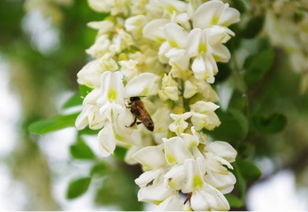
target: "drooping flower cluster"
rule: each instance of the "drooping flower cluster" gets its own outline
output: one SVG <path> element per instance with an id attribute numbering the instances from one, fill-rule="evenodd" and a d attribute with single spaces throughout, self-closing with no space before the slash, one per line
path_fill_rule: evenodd
<path id="1" fill-rule="evenodd" d="M 198 0 L 185 1 L 175 0 L 89 0 L 90 5 L 96 12 L 107 12 L 111 15 L 102 21 L 88 23 L 90 27 L 98 30 L 96 41 L 86 52 L 94 58 L 78 74 L 78 83 L 93 89 L 84 99 L 82 111 L 76 121 L 76 127 L 81 130 L 87 126 L 92 129 L 99 130 L 98 138 L 104 157 L 112 154 L 118 144 L 127 148 L 126 162 L 131 164 L 140 163 L 145 171 L 136 181 L 140 188 L 138 195 L 138 200 L 157 204 L 162 210 L 229 210 L 229 205 L 223 194 L 232 192 L 236 179 L 230 171 L 237 152 L 226 142 L 208 140 L 202 129 L 212 130 L 221 124 L 215 110 L 219 107 L 214 103 L 219 99 L 212 85 L 218 71 L 217 62 L 227 62 L 230 58 L 230 53 L 224 45 L 234 34 L 227 26 L 239 21 L 239 12 L 219 0 L 202 1 Z M 147 110 L 152 118 L 154 125 L 153 133 L 145 128 L 146 123 L 136 125 L 134 121 L 137 116 L 131 107 L 131 97 L 140 97 L 145 106 L 142 110 Z"/>
<path id="2" fill-rule="evenodd" d="M 266 14 L 266 21 L 265 30 L 274 45 L 282 47 L 286 52 L 290 58 L 290 62 L 292 66 L 295 71 L 301 74 L 302 82 L 301 88 L 302 92 L 308 92 L 308 66 L 307 62 L 308 56 L 308 51 L 306 47 L 308 44 L 307 36 L 308 38 L 308 14 L 303 11 L 308 9 L 307 1 L 301 0 L 295 2 L 290 0 L 276 0 L 272 2 L 266 2 L 263 9 L 265 10 Z M 259 4 L 256 1 L 255 4 Z"/>

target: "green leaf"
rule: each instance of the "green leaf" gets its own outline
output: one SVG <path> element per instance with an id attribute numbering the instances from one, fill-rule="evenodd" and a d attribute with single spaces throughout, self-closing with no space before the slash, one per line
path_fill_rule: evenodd
<path id="1" fill-rule="evenodd" d="M 273 64 L 274 60 L 274 50 L 272 49 L 267 49 L 255 55 L 248 57 L 245 61 L 244 67 L 246 71 L 244 77 L 246 82 L 248 86 L 250 86 L 254 84 L 263 78 L 267 71 L 269 71 Z"/>
<path id="2" fill-rule="evenodd" d="M 265 16 L 262 14 L 263 15 L 253 17 L 248 21 L 242 35 L 245 38 L 253 38 L 257 36 L 262 30 L 264 23 Z"/>
<path id="3" fill-rule="evenodd" d="M 79 135 L 97 135 L 99 132 L 99 130 L 93 130 L 88 127 L 85 128 L 85 129 L 78 131 Z"/>
<path id="4" fill-rule="evenodd" d="M 243 0 L 233 0 L 232 3 L 232 7 L 236 8 L 240 13 L 243 13 L 247 11 L 247 1 Z"/>
<path id="5" fill-rule="evenodd" d="M 64 109 L 70 108 L 71 107 L 78 106 L 82 104 L 82 97 L 81 99 L 80 94 L 75 94 L 73 95 L 66 101 L 62 107 Z"/>
<path id="6" fill-rule="evenodd" d="M 80 94 L 80 95 L 82 99 L 85 98 L 86 95 L 90 92 L 91 92 L 92 88 L 86 87 L 88 86 L 81 85 L 79 86 Z"/>
<path id="7" fill-rule="evenodd" d="M 240 170 L 241 174 L 246 181 L 247 182 L 251 182 L 259 178 L 260 177 L 262 172 L 261 171 L 255 164 L 253 161 L 246 159 L 243 160 L 239 159 L 237 160 L 237 164 Z"/>
<path id="8" fill-rule="evenodd" d="M 90 172 L 90 175 L 93 176 L 103 176 L 106 172 L 108 168 L 107 164 L 101 162 L 96 164 L 92 167 L 92 168 Z"/>
<path id="9" fill-rule="evenodd" d="M 124 160 L 127 150 L 127 149 L 123 147 L 117 146 L 114 152 L 115 157 L 121 160 Z"/>
<path id="10" fill-rule="evenodd" d="M 226 112 L 225 112 L 221 110 L 217 110 L 217 114 L 221 122 L 221 125 L 212 131 L 208 131 L 207 133 L 211 135 L 213 137 L 218 140 L 227 140 L 231 142 L 236 143 L 243 140 L 247 135 L 249 127 L 249 124 L 247 119 L 244 114 L 240 111 L 235 109 L 230 109 Z"/>
<path id="11" fill-rule="evenodd" d="M 231 70 L 228 64 L 222 63 L 217 63 L 218 69 L 219 71 L 215 78 L 215 83 L 220 83 L 226 80 L 231 74 Z"/>
<path id="12" fill-rule="evenodd" d="M 247 184 L 245 178 L 243 176 L 242 171 L 239 166 L 238 163 L 238 158 L 237 161 L 233 164 L 234 168 L 234 173 L 236 177 L 237 180 L 235 185 L 235 189 L 239 191 L 240 193 L 240 199 L 244 202 L 245 202 L 246 194 Z"/>
<path id="13" fill-rule="evenodd" d="M 101 186 L 99 186 L 96 192 L 95 198 L 95 202 L 99 205 L 110 206 L 115 206 L 116 210 L 127 211 L 127 210 L 132 211 L 143 211 L 143 204 L 137 200 L 138 189 L 134 181 L 138 172 L 136 169 L 132 169 L 133 167 L 129 167 L 123 163 L 117 163 L 113 168 L 108 170 L 104 175 Z"/>
<path id="14" fill-rule="evenodd" d="M 71 145 L 70 148 L 70 152 L 72 157 L 76 159 L 90 160 L 95 158 L 95 155 L 92 150 L 84 141 L 79 138 L 76 143 Z"/>
<path id="15" fill-rule="evenodd" d="M 256 128 L 260 131 L 264 133 L 271 134 L 277 133 L 283 130 L 287 124 L 287 119 L 284 115 L 276 113 L 275 113 L 268 116 L 254 116 L 253 119 L 253 123 Z"/>
<path id="16" fill-rule="evenodd" d="M 81 196 L 82 195 L 87 191 L 91 181 L 91 178 L 87 177 L 82 178 L 76 179 L 70 182 L 67 190 L 66 197 L 68 199 L 74 199 Z"/>
<path id="17" fill-rule="evenodd" d="M 244 204 L 243 200 L 242 200 L 238 197 L 232 194 L 229 194 L 225 195 L 225 196 L 229 203 L 231 207 L 238 208 L 243 206 Z"/>
<path id="18" fill-rule="evenodd" d="M 47 133 L 65 128 L 74 126 L 76 118 L 77 118 L 78 114 L 79 113 L 73 113 L 75 114 L 64 115 L 60 115 L 50 119 L 46 120 L 40 120 L 30 124 L 29 128 L 28 128 L 30 132 L 31 132 L 42 135 Z"/>

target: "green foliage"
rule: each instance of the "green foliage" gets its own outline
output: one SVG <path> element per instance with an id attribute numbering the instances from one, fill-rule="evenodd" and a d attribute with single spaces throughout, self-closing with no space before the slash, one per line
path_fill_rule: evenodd
<path id="1" fill-rule="evenodd" d="M 234 173 L 236 177 L 237 181 L 233 193 L 237 193 L 237 195 L 231 194 L 225 195 L 228 200 L 231 206 L 235 208 L 239 208 L 243 206 L 246 200 L 246 196 L 247 188 L 248 184 L 249 184 L 256 180 L 261 176 L 261 172 L 259 168 L 256 166 L 254 162 L 247 159 L 245 159 L 237 158 L 236 162 L 232 165 L 234 165 Z"/>
<path id="2" fill-rule="evenodd" d="M 264 19 L 265 19 L 264 15 L 259 15 L 261 16 L 255 16 L 250 19 L 247 23 L 245 29 L 243 31 L 242 36 L 245 38 L 253 38 L 255 37 L 262 31 L 264 23 Z"/>
<path id="3" fill-rule="evenodd" d="M 228 79 L 228 78 L 231 74 L 232 71 L 229 65 L 225 63 L 217 63 L 219 71 L 215 78 L 215 83 L 219 83 L 223 82 Z"/>
<path id="4" fill-rule="evenodd" d="M 85 178 L 79 178 L 74 180 L 70 182 L 67 190 L 66 197 L 68 199 L 74 199 L 81 196 L 82 195 L 88 190 L 91 180 L 91 178 L 87 177 L 83 177 Z"/>
<path id="5" fill-rule="evenodd" d="M 124 160 L 127 150 L 127 149 L 123 147 L 117 146 L 114 152 L 114 156 L 119 159 L 122 160 Z"/>
<path id="6" fill-rule="evenodd" d="M 89 146 L 80 138 L 78 138 L 77 142 L 71 145 L 70 148 L 70 153 L 73 158 L 78 159 L 86 160 L 90 160 L 95 158 L 95 156 L 93 152 Z"/>
<path id="7" fill-rule="evenodd" d="M 82 99 L 79 93 L 73 95 L 63 104 L 62 108 L 65 109 L 67 109 L 73 107 L 78 106 L 82 104 Z"/>
<path id="8" fill-rule="evenodd" d="M 75 114 L 64 115 L 60 115 L 50 119 L 46 120 L 40 120 L 30 124 L 29 128 L 28 128 L 30 132 L 42 135 L 50 132 L 74 126 L 75 121 L 77 117 L 78 113 L 73 113 Z"/>
<path id="9" fill-rule="evenodd" d="M 247 119 L 245 115 L 240 111 L 236 109 L 229 109 L 229 110 L 225 112 L 221 110 L 216 111 L 218 116 L 219 116 L 221 123 L 221 125 L 212 131 L 206 132 L 218 140 L 226 140 L 235 143 L 239 143 L 237 142 L 244 140 L 247 135 L 249 128 L 248 120 Z"/>
<path id="10" fill-rule="evenodd" d="M 225 195 L 225 196 L 229 203 L 231 207 L 238 208 L 244 205 L 244 204 L 243 200 L 232 194 L 229 194 Z"/>
<path id="11" fill-rule="evenodd" d="M 98 162 L 100 163 L 95 164 L 92 168 L 90 172 L 90 175 L 93 177 L 97 176 L 99 177 L 104 175 L 108 170 L 108 165 L 102 162 Z"/>
<path id="12" fill-rule="evenodd" d="M 87 95 L 92 89 L 86 86 L 82 85 L 80 85 L 79 88 L 80 95 L 82 99 L 86 97 Z"/>
<path id="13" fill-rule="evenodd" d="M 117 206 L 117 209 L 122 210 L 139 211 L 143 209 L 143 204 L 137 201 L 137 188 L 134 182 L 136 175 L 131 175 L 132 171 L 136 173 L 136 170 L 131 170 L 124 166 L 120 166 L 120 164 L 115 164 L 114 167 L 109 169 L 108 173 L 105 174 L 103 181 L 101 185 L 98 189 L 95 196 L 95 200 L 98 205 L 111 206 Z"/>
<path id="14" fill-rule="evenodd" d="M 246 159 L 238 159 L 237 164 L 238 167 L 240 171 L 242 176 L 245 180 L 247 182 L 251 182 L 257 179 L 261 176 L 261 170 L 257 167 L 253 161 Z"/>
<path id="15" fill-rule="evenodd" d="M 264 116 L 258 115 L 254 116 L 253 121 L 255 127 L 261 132 L 269 134 L 277 133 L 283 130 L 287 124 L 287 119 L 284 115 L 276 113 L 275 113 L 268 116 Z"/>
<path id="16" fill-rule="evenodd" d="M 263 78 L 267 71 L 269 71 L 273 64 L 274 60 L 274 50 L 272 49 L 267 49 L 255 55 L 253 55 L 247 58 L 245 62 L 244 67 L 246 71 L 244 76 L 246 83 L 250 86 L 254 84 Z"/>
<path id="17" fill-rule="evenodd" d="M 248 8 L 247 7 L 247 0 L 232 0 L 231 3 L 232 3 L 232 7 L 236 8 L 240 13 L 242 13 L 246 12 Z"/>

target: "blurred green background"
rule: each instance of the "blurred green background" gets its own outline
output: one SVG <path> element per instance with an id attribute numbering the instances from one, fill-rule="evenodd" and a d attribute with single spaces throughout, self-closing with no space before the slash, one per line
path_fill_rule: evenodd
<path id="1" fill-rule="evenodd" d="M 107 209 L 136 210 L 151 209 L 151 207 L 137 202 L 134 180 L 141 172 L 140 167 L 124 165 L 123 158 L 125 150 L 117 149 L 114 159 L 101 159 L 95 145 L 95 138 L 88 132 L 77 133 L 72 126 L 81 100 L 79 96 L 83 94 L 84 88 L 79 88 L 76 81 L 76 74 L 90 58 L 85 54 L 85 50 L 94 42 L 96 32 L 86 27 L 87 22 L 103 19 L 106 15 L 93 12 L 89 8 L 85 0 L 0 0 L 0 90 L 0 209 L 24 210 Z M 239 199 L 231 200 L 234 209 L 289 209 L 308 210 L 308 91 L 308 1 L 292 0 L 263 1 L 259 0 L 233 0 L 229 3 L 242 12 L 242 21 L 231 28 L 238 34 L 228 45 L 232 53 L 232 58 L 229 64 L 219 64 L 220 71 L 215 86 L 220 95 L 222 109 L 218 113 L 223 124 L 210 135 L 216 139 L 229 141 L 240 152 L 236 172 L 238 182 L 233 193 Z M 28 130 L 29 124 L 42 119 L 49 119 L 49 128 L 36 129 L 41 136 Z M 56 129 L 62 130 L 47 134 Z"/>

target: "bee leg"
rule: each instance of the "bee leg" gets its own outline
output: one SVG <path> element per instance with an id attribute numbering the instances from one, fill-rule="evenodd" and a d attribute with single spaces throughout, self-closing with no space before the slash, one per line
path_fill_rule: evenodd
<path id="1" fill-rule="evenodd" d="M 125 106 L 127 109 L 131 109 L 131 104 L 129 103 L 127 104 L 125 104 Z"/>
<path id="2" fill-rule="evenodd" d="M 193 193 L 188 193 L 184 202 L 184 204 L 185 204 L 191 200 L 192 194 Z"/>
<path id="3" fill-rule="evenodd" d="M 137 121 L 137 118 L 135 117 L 133 122 L 128 126 L 125 127 L 131 127 L 135 125 Z"/>
<path id="4" fill-rule="evenodd" d="M 142 122 L 136 122 L 137 126 L 138 125 L 142 124 Z"/>

